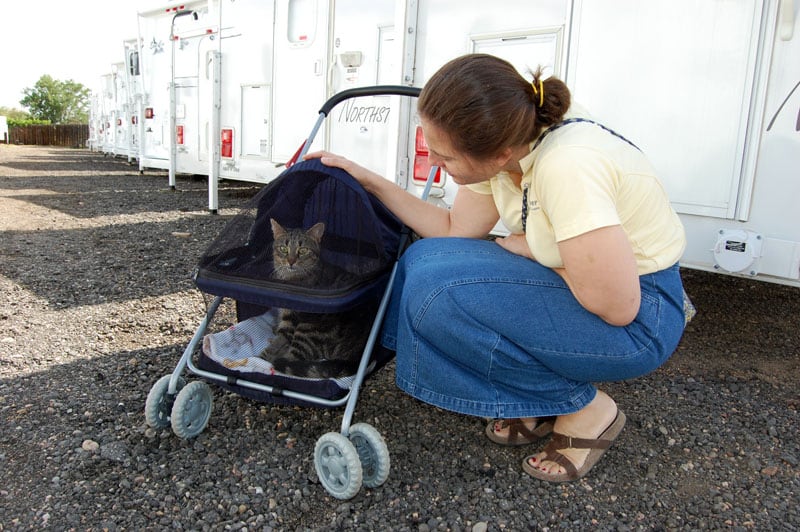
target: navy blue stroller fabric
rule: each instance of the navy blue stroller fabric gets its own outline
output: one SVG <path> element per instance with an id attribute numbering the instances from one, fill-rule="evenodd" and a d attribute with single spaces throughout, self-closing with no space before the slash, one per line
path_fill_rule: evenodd
<path id="1" fill-rule="evenodd" d="M 317 159 L 294 164 L 258 193 L 225 227 L 199 260 L 195 275 L 195 284 L 205 293 L 235 300 L 238 321 L 261 314 L 273 307 L 289 308 L 303 312 L 322 313 L 344 312 L 359 307 L 375 307 L 386 292 L 391 272 L 403 244 L 403 224 L 351 176 L 342 170 L 322 165 Z M 271 218 L 286 228 L 309 228 L 320 221 L 326 225 L 321 244 L 323 262 L 349 272 L 347 284 L 339 286 L 302 287 L 273 279 Z M 200 368 L 228 378 L 217 385 L 241 395 L 264 402 L 321 406 L 315 403 L 283 396 L 282 389 L 326 399 L 337 399 L 349 393 L 338 380 L 296 378 L 278 374 L 240 373 L 225 367 L 201 352 L 198 362 Z M 370 373 L 384 366 L 395 354 L 377 344 L 372 348 Z M 239 385 L 243 380 L 271 386 L 274 392 L 257 390 Z"/>
<path id="2" fill-rule="evenodd" d="M 403 226 L 397 218 L 345 171 L 324 165 L 315 159 L 293 165 L 256 195 L 247 207 L 227 224 L 219 236 L 209 247 L 199 261 L 195 279 L 198 288 L 207 293 L 232 298 L 238 301 L 266 307 L 284 307 L 306 312 L 330 313 L 348 310 L 368 299 L 381 296 L 386 287 L 391 267 L 397 258 Z M 350 273 L 347 286 L 301 287 L 271 279 L 272 265 L 271 247 L 273 238 L 270 223 L 271 217 L 284 227 L 307 229 L 320 221 L 326 225 L 321 245 L 323 262 Z"/>

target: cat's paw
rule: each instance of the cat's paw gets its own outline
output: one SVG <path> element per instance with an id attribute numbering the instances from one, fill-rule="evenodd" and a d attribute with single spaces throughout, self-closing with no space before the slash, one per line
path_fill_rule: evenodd
<path id="1" fill-rule="evenodd" d="M 239 359 L 235 359 L 225 358 L 222 363 L 224 367 L 231 369 L 248 365 L 248 358 Z"/>

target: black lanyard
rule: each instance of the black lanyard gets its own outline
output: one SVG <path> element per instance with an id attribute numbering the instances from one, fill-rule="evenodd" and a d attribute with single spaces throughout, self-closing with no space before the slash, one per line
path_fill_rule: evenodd
<path id="1" fill-rule="evenodd" d="M 581 118 L 570 118 L 551 126 L 543 131 L 537 139 L 530 151 L 533 152 L 540 144 L 549 133 L 569 124 L 573 123 L 584 122 L 590 123 L 598 126 L 604 130 L 624 141 L 640 151 L 638 147 L 626 138 L 607 127 L 599 123 L 589 119 Z M 523 233 L 526 233 L 526 227 L 528 207 L 528 184 L 523 186 L 521 220 Z"/>

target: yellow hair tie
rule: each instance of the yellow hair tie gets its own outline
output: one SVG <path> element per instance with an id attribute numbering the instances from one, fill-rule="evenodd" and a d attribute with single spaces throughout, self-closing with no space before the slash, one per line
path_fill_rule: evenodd
<path id="1" fill-rule="evenodd" d="M 538 88 L 535 79 L 532 83 L 533 92 L 535 96 L 539 96 L 539 107 L 542 107 L 544 102 L 544 91 L 543 82 L 540 78 L 538 81 Z"/>

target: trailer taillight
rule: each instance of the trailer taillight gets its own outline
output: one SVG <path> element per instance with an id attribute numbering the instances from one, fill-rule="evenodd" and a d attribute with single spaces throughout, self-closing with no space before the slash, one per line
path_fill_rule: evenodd
<path id="1" fill-rule="evenodd" d="M 152 119 L 154 116 L 154 112 L 153 108 L 149 107 L 144 109 L 144 117 L 147 119 Z"/>
<path id="2" fill-rule="evenodd" d="M 176 144 L 179 145 L 183 145 L 184 143 L 184 126 L 182 125 L 177 125 L 176 128 Z"/>
<path id="3" fill-rule="evenodd" d="M 131 124 L 136 125 L 138 123 L 138 119 L 135 115 L 131 117 Z"/>
<path id="4" fill-rule="evenodd" d="M 221 157 L 226 158 L 233 158 L 233 142 L 234 140 L 233 129 L 221 129 Z"/>
<path id="5" fill-rule="evenodd" d="M 121 126 L 122 124 L 122 120 L 121 118 L 117 118 L 117 126 Z"/>
<path id="6" fill-rule="evenodd" d="M 429 151 L 421 127 L 417 125 L 415 140 L 415 150 L 413 180 L 418 184 L 425 184 L 432 166 L 428 160 Z M 443 181 L 440 167 L 436 172 L 435 176 L 433 180 L 433 184 L 441 186 Z"/>

